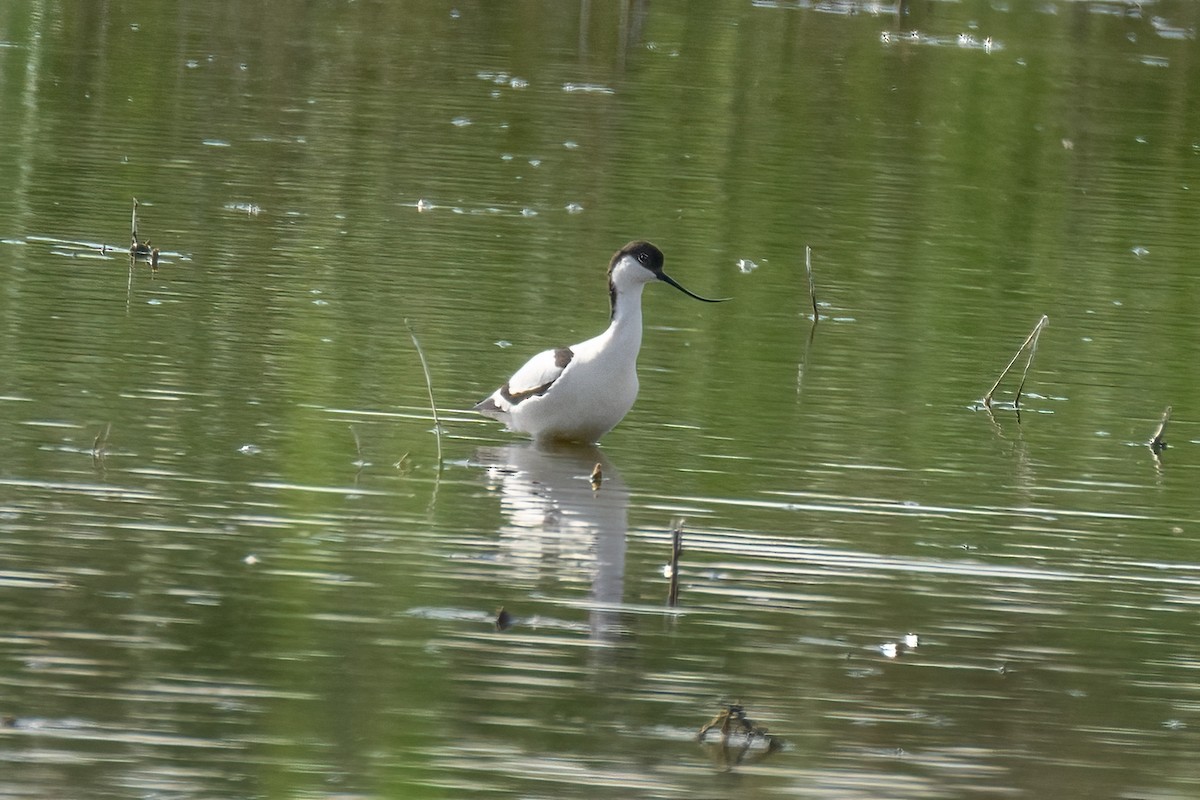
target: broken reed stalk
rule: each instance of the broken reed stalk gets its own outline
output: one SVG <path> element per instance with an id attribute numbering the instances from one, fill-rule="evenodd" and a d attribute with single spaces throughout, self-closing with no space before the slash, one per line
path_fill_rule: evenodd
<path id="1" fill-rule="evenodd" d="M 427 388 L 429 401 L 435 425 L 438 465 L 439 475 L 443 467 L 443 461 L 441 437 L 441 424 L 433 393 L 431 378 L 425 355 L 411 323 L 406 317 L 404 321 L 412 339 L 421 363 Z"/>
<path id="2" fill-rule="evenodd" d="M 811 259 L 811 247 L 806 244 L 805 251 L 805 265 L 810 296 L 812 306 L 814 323 L 819 320 L 818 305 L 815 293 L 815 281 L 812 268 Z"/>
<path id="3" fill-rule="evenodd" d="M 1040 336 L 1040 332 L 1048 322 L 1048 317 L 1044 314 L 1036 326 L 1034 331 L 1031 335 L 1032 340 L 1029 345 L 1029 354 L 1023 370 L 1021 380 L 1017 388 L 1014 400 L 1014 405 L 1018 405 L 1032 361 L 1035 357 Z"/>
<path id="4" fill-rule="evenodd" d="M 157 248 L 152 248 L 149 240 L 140 241 L 138 237 L 137 212 L 141 203 L 134 197 L 131 219 L 131 244 L 129 250 L 131 262 L 139 258 L 147 258 L 151 261 L 152 269 L 157 270 L 160 252 Z"/>
<path id="5" fill-rule="evenodd" d="M 669 579 L 668 607 L 676 607 L 678 600 L 679 562 L 682 549 L 682 541 L 684 518 L 676 518 L 672 523 L 672 552 L 669 567 Z"/>
<path id="6" fill-rule="evenodd" d="M 93 443 L 92 454 L 93 460 L 103 460 L 106 453 L 109 435 L 112 426 L 110 421 L 96 436 Z"/>
<path id="7" fill-rule="evenodd" d="M 1048 316 L 1043 315 L 1032 331 L 984 397 L 983 402 L 985 406 L 990 407 L 994 393 L 1000 384 L 1023 353 L 1028 348 L 1029 353 L 1020 382 L 1014 400 L 1014 406 L 1018 406 L 1022 390 L 1036 350 L 1039 336 L 1048 323 Z"/>
<path id="8" fill-rule="evenodd" d="M 364 464 L 363 453 L 360 438 L 354 426 L 350 424 L 349 428 L 355 443 L 356 451 L 358 457 L 357 462 L 360 467 Z"/>
<path id="9" fill-rule="evenodd" d="M 1148 445 L 1155 454 L 1161 453 L 1168 445 L 1164 438 L 1165 429 L 1170 419 L 1172 407 L 1167 405 L 1163 413 L 1159 424 Z"/>

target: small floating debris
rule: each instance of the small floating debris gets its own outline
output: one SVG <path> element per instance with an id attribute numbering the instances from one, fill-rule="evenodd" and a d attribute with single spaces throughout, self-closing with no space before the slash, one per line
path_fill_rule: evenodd
<path id="1" fill-rule="evenodd" d="M 759 268 L 759 265 L 751 259 L 742 258 L 737 261 L 736 265 L 739 271 L 743 274 L 748 274 Z"/>
<path id="2" fill-rule="evenodd" d="M 768 733 L 766 727 L 756 725 L 746 714 L 744 707 L 740 703 L 728 704 L 705 725 L 701 727 L 696 737 L 697 741 L 703 744 L 709 731 L 717 730 L 720 734 L 720 740 L 715 745 L 718 763 L 726 770 L 746 762 L 746 756 L 753 751 L 752 761 L 757 761 L 782 749 L 784 743 L 782 739 Z"/>
<path id="3" fill-rule="evenodd" d="M 915 633 L 909 633 L 906 634 L 900 642 L 885 642 L 877 646 L 878 651 L 887 659 L 894 659 L 906 653 L 917 649 L 919 645 L 919 636 Z"/>
<path id="4" fill-rule="evenodd" d="M 590 484 L 593 490 L 594 491 L 598 491 L 601 487 L 603 481 L 602 466 L 598 461 L 595 465 L 590 476 Z"/>
<path id="5" fill-rule="evenodd" d="M 579 92 L 611 95 L 615 93 L 615 89 L 601 84 L 565 82 L 561 89 L 566 92 Z"/>
<path id="6" fill-rule="evenodd" d="M 476 73 L 476 77 L 482 80 L 488 81 L 499 86 L 507 86 L 514 89 L 522 89 L 527 88 L 530 84 L 528 80 L 502 71 L 496 72 L 488 70 L 482 70 Z"/>
<path id="7" fill-rule="evenodd" d="M 996 50 L 1001 49 L 1002 45 L 989 36 L 979 39 L 970 33 L 964 32 L 956 35 L 944 36 L 929 35 L 916 30 L 902 31 L 895 31 L 885 30 L 880 32 L 879 39 L 882 44 L 889 45 L 897 44 L 935 46 L 954 46 L 963 49 L 981 50 L 985 53 L 989 54 Z"/>

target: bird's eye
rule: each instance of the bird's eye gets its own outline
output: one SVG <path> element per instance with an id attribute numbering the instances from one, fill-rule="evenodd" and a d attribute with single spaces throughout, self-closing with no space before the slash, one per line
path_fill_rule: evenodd
<path id="1" fill-rule="evenodd" d="M 642 252 L 637 255 L 638 260 L 641 264 L 645 265 L 649 263 L 649 253 Z"/>

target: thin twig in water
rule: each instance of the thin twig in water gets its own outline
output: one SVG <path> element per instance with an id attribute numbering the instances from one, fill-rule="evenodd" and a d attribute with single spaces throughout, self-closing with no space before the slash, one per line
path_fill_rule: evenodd
<path id="1" fill-rule="evenodd" d="M 94 440 L 91 454 L 94 461 L 101 462 L 104 460 L 107 450 L 107 445 L 110 432 L 112 427 L 110 422 L 98 433 Z"/>
<path id="2" fill-rule="evenodd" d="M 811 247 L 806 244 L 805 251 L 805 265 L 810 296 L 813 312 L 813 320 L 815 324 L 819 320 L 818 305 L 815 293 L 815 281 L 811 261 Z"/>
<path id="3" fill-rule="evenodd" d="M 365 463 L 362 450 L 360 438 L 354 426 L 350 424 L 349 428 L 354 440 L 356 451 L 358 457 L 356 463 L 361 468 Z"/>
<path id="4" fill-rule="evenodd" d="M 157 248 L 152 248 L 150 240 L 139 241 L 137 226 L 137 211 L 140 205 L 139 201 L 133 197 L 133 207 L 131 219 L 131 243 L 129 251 L 131 259 L 131 262 L 139 258 L 152 258 L 154 269 L 157 269 L 158 258 L 156 254 Z"/>
<path id="5" fill-rule="evenodd" d="M 682 541 L 684 518 L 677 518 L 672 521 L 672 548 L 671 559 L 668 567 L 669 573 L 668 607 L 676 607 L 678 600 L 679 562 L 682 549 Z"/>
<path id="6" fill-rule="evenodd" d="M 1020 382 L 1014 400 L 1014 406 L 1019 406 L 1020 396 L 1037 347 L 1038 339 L 1041 332 L 1048 323 L 1048 316 L 1043 315 L 1032 331 L 984 397 L 983 402 L 985 406 L 990 407 L 995 392 L 1001 382 L 1006 376 L 1022 354 L 1028 348 L 1029 353 Z"/>
<path id="7" fill-rule="evenodd" d="M 1029 354 L 1023 370 L 1021 380 L 1017 388 L 1014 400 L 1014 405 L 1019 405 L 1019 403 L 1029 370 L 1036 355 L 1037 348 L 1040 337 L 1040 332 L 1048 322 L 1048 317 L 1043 315 L 1031 336 L 1032 340 L 1029 346 Z"/>
<path id="8" fill-rule="evenodd" d="M 1172 408 L 1171 406 L 1167 406 L 1163 413 L 1159 424 L 1148 445 L 1156 455 L 1160 453 L 1168 446 L 1164 438 L 1165 429 L 1170 419 Z"/>
<path id="9" fill-rule="evenodd" d="M 408 329 L 421 363 L 426 383 L 431 410 L 434 418 L 437 449 L 438 469 L 440 475 L 443 465 L 441 434 L 441 424 L 433 393 L 431 378 L 426 359 L 412 325 L 407 318 L 403 321 Z"/>

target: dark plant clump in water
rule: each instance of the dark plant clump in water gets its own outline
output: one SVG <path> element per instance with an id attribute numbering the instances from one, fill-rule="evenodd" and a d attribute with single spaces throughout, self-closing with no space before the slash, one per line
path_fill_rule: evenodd
<path id="1" fill-rule="evenodd" d="M 724 770 L 743 763 L 753 743 L 758 740 L 766 744 L 765 750 L 760 750 L 752 760 L 758 760 L 776 752 L 783 747 L 783 740 L 778 737 L 770 735 L 765 727 L 755 725 L 747 716 L 743 707 L 739 702 L 725 706 L 716 716 L 700 729 L 697 735 L 697 741 L 703 743 L 708 732 L 715 729 L 721 733 L 721 739 L 717 744 L 719 761 Z"/>

